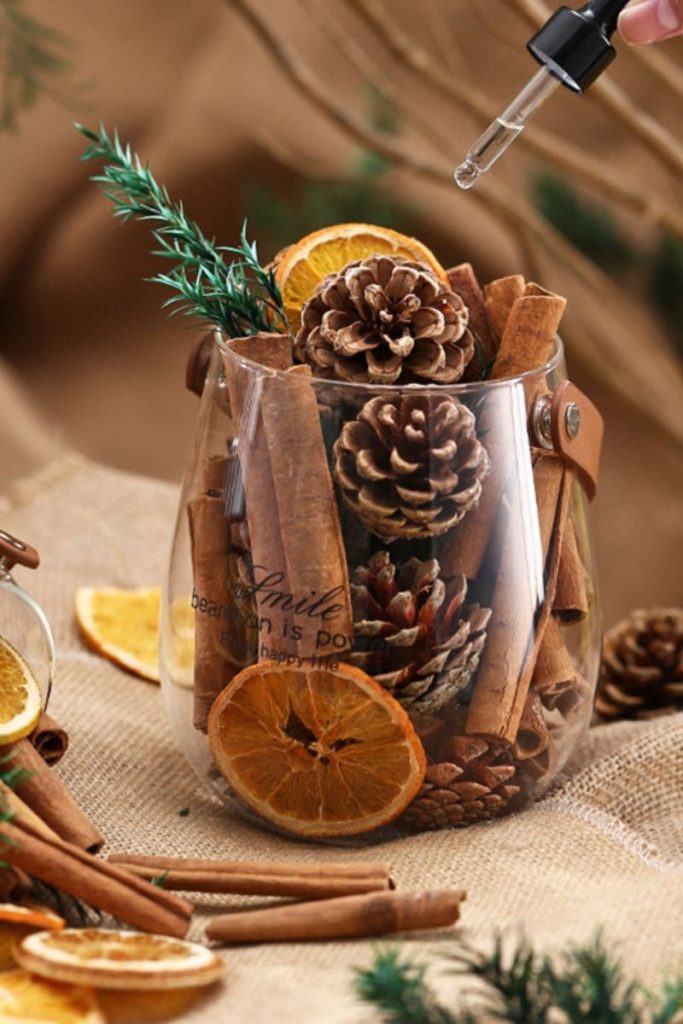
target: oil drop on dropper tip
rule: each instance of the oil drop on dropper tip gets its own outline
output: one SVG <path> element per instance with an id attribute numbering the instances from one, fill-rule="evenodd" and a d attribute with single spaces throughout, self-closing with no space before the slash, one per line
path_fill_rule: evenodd
<path id="1" fill-rule="evenodd" d="M 459 187 L 466 190 L 472 188 L 482 174 L 489 170 L 521 133 L 537 111 L 560 84 L 577 93 L 583 92 L 617 56 L 609 39 L 616 29 L 618 16 L 629 0 L 592 0 L 579 10 L 561 7 L 528 43 L 528 50 L 542 66 L 512 103 L 486 130 L 469 151 L 465 159 L 454 171 L 454 179 Z"/>

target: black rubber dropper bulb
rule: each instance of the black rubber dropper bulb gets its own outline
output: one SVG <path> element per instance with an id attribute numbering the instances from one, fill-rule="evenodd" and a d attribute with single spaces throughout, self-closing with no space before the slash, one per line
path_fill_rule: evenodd
<path id="1" fill-rule="evenodd" d="M 619 15 L 629 0 L 592 0 L 578 10 L 562 6 L 528 42 L 528 49 L 542 67 L 508 107 L 489 127 L 471 148 L 463 162 L 454 172 L 455 181 L 463 189 L 471 188 L 480 176 L 492 166 L 519 135 L 536 112 L 561 83 L 575 93 L 582 93 L 611 63 L 617 54 L 610 40 L 617 27 Z"/>

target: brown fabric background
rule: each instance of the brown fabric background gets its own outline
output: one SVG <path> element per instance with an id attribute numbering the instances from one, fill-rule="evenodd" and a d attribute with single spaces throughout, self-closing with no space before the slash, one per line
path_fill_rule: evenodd
<path id="1" fill-rule="evenodd" d="M 63 32 L 72 42 L 73 80 L 85 86 L 68 111 L 47 99 L 21 117 L 17 134 L 0 134 L 0 350 L 17 372 L 26 399 L 19 414 L 16 390 L 0 369 L 0 486 L 51 457 L 60 442 L 110 465 L 168 479 L 179 479 L 196 406 L 182 386 L 184 357 L 192 333 L 186 320 L 166 320 L 159 309 L 163 291 L 141 280 L 158 270 L 145 225 L 113 225 L 110 211 L 78 159 L 84 144 L 71 125 L 73 118 L 119 128 L 208 233 L 227 243 L 236 239 L 244 210 L 243 184 L 259 178 L 289 189 L 306 174 L 340 174 L 358 150 L 293 89 L 240 19 L 222 0 L 99 0 L 27 0 L 30 12 Z M 577 282 L 562 264 L 543 257 L 532 267 L 522 240 L 454 186 L 440 187 L 395 171 L 386 179 L 387 192 L 417 209 L 423 235 L 446 264 L 471 259 L 483 279 L 523 269 L 571 299 L 566 331 L 571 375 L 601 406 L 607 425 L 603 472 L 594 525 L 606 620 L 609 625 L 636 605 L 681 603 L 681 523 L 683 516 L 683 395 L 680 372 L 662 330 L 629 278 L 617 289 L 596 272 L 597 292 Z M 392 16 L 442 63 L 455 46 L 471 83 L 488 91 L 503 108 L 534 66 L 523 50 L 529 28 L 508 12 L 505 0 L 391 0 Z M 562 93 L 540 114 L 541 123 L 599 158 L 662 203 L 681 206 L 680 182 L 665 172 L 634 138 L 594 103 Z M 307 13 L 303 0 L 262 1 L 261 7 L 350 109 L 364 110 L 363 84 Z M 432 97 L 392 61 L 348 13 L 339 21 L 345 33 L 376 53 L 376 71 L 392 76 L 413 107 L 445 133 L 454 163 L 483 126 Z M 683 111 L 620 44 L 620 56 L 609 75 L 680 136 Z M 494 173 L 523 196 L 536 163 L 517 145 Z M 654 242 L 647 223 L 623 218 L 623 226 L 640 245 Z M 674 39 L 662 48 L 675 62 L 683 58 L 683 42 Z M 325 12 L 326 0 L 305 0 Z"/>
<path id="2" fill-rule="evenodd" d="M 599 926 L 630 972 L 656 986 L 664 973 L 683 968 L 683 714 L 647 723 L 617 725 L 593 730 L 577 751 L 572 768 L 543 802 L 522 814 L 484 826 L 420 836 L 372 848 L 372 855 L 392 860 L 399 886 L 421 888 L 464 885 L 470 893 L 458 931 L 427 934 L 406 941 L 406 950 L 424 958 L 447 953 L 455 936 L 485 946 L 498 928 L 513 936 L 524 932 L 547 952 L 591 938 Z M 108 840 L 108 849 L 233 858 L 367 859 L 369 852 L 299 844 L 257 830 L 227 814 L 202 791 L 172 737 L 159 689 L 132 677 L 87 651 L 78 638 L 72 616 L 73 592 L 79 584 L 141 585 L 164 578 L 176 499 L 173 486 L 106 468 L 70 455 L 15 484 L 0 505 L 0 522 L 9 529 L 24 532 L 44 553 L 39 572 L 16 574 L 43 604 L 55 630 L 59 660 L 51 710 L 71 731 L 72 747 L 59 770 Z M 373 945 L 365 940 L 340 943 L 285 944 L 226 950 L 226 980 L 183 1016 L 183 1021 L 210 1024 L 247 1020 L 254 1024 L 359 1024 L 377 1019 L 352 997 L 351 967 L 370 963 Z M 444 997 L 453 991 L 453 980 L 439 970 L 432 975 Z M 197 934 L 210 900 L 201 898 Z M 185 805 L 192 809 L 186 818 L 177 815 Z"/>

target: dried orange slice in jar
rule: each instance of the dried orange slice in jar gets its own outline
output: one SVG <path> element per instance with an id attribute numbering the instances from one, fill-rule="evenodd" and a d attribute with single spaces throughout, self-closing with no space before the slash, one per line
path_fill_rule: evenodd
<path id="1" fill-rule="evenodd" d="M 42 700 L 39 687 L 28 665 L 15 649 L 0 636 L 0 745 L 12 743 L 29 734 L 34 728 L 39 718 L 42 707 Z"/>
<path id="2" fill-rule="evenodd" d="M 329 274 L 339 271 L 350 263 L 376 255 L 390 255 L 425 263 L 438 277 L 447 282 L 446 272 L 434 255 L 425 245 L 416 239 L 388 228 L 362 223 L 346 223 L 328 227 L 309 234 L 283 251 L 275 260 L 275 278 L 281 290 L 285 314 L 291 331 L 296 334 L 300 326 L 302 308 L 315 291 L 321 280 Z"/>
<path id="3" fill-rule="evenodd" d="M 105 1024 L 105 1019 L 99 1010 L 93 993 L 88 989 L 46 981 L 23 970 L 0 972 L 0 1023 L 5 1024 L 15 1021 L 25 1024 Z"/>
<path id="4" fill-rule="evenodd" d="M 267 662 L 245 669 L 237 675 L 215 701 L 209 717 L 208 734 L 212 758 L 236 795 L 252 810 L 277 827 L 302 837 L 339 837 L 365 833 L 389 823 L 405 809 L 419 790 L 426 768 L 425 752 L 404 709 L 378 684 L 358 668 L 341 664 L 338 669 L 294 669 Z"/>
<path id="5" fill-rule="evenodd" d="M 83 587 L 78 589 L 75 596 L 75 612 L 78 625 L 85 641 L 94 651 L 148 681 L 159 682 L 158 652 L 161 593 L 160 586 L 136 589 Z"/>
<path id="6" fill-rule="evenodd" d="M 87 928 L 83 929 L 68 929 L 58 933 L 45 931 L 35 933 L 25 938 L 15 949 L 16 960 L 22 967 L 50 980 L 110 989 L 139 990 L 187 988 L 211 984 L 220 978 L 224 971 L 223 962 L 216 954 L 201 945 L 160 935 L 105 929 Z"/>
<path id="7" fill-rule="evenodd" d="M 15 965 L 13 950 L 16 942 L 32 931 L 48 929 L 53 930 L 62 930 L 65 926 L 65 920 L 48 910 L 43 908 L 4 903 L 0 905 L 0 971 L 4 970 Z M 2 1015 L 0 1011 L 0 1024 L 2 1020 Z"/>

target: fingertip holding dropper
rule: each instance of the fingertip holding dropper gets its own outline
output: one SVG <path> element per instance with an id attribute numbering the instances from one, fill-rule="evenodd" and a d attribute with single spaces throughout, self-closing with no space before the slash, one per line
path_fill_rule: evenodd
<path id="1" fill-rule="evenodd" d="M 618 16 L 629 0 L 592 0 L 577 10 L 562 6 L 528 43 L 527 48 L 542 67 L 506 109 L 487 129 L 473 145 L 464 160 L 454 171 L 454 179 L 461 189 L 471 189 L 482 174 L 489 170 L 521 133 L 534 115 L 560 84 L 577 93 L 583 92 L 614 60 L 616 53 L 610 39 L 617 27 Z"/>

